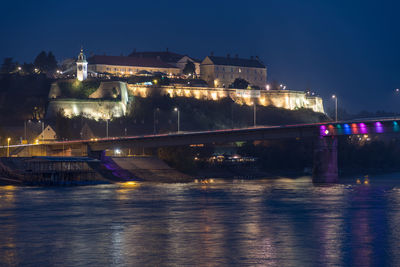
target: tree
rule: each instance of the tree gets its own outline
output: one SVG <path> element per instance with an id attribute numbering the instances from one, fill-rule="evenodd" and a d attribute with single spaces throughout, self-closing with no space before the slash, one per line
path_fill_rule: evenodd
<path id="1" fill-rule="evenodd" d="M 22 66 L 22 70 L 24 74 L 30 74 L 34 73 L 34 65 L 31 63 L 24 63 Z"/>
<path id="2" fill-rule="evenodd" d="M 72 135 L 71 136 L 70 128 L 71 130 L 71 126 L 70 124 L 71 120 L 66 117 L 65 118 L 65 113 L 63 109 L 62 109 L 58 111 L 56 117 L 56 131 L 58 139 L 70 139 Z"/>
<path id="3" fill-rule="evenodd" d="M 57 61 L 53 53 L 50 51 L 47 56 L 48 71 L 54 71 L 57 67 Z"/>
<path id="4" fill-rule="evenodd" d="M 17 63 L 12 61 L 14 60 L 10 57 L 6 57 L 8 58 L 4 58 L 3 65 L 2 63 L 1 69 L 1 73 L 9 73 L 15 71 L 17 64 Z"/>
<path id="5" fill-rule="evenodd" d="M 241 78 L 236 78 L 233 83 L 229 86 L 230 88 L 243 89 L 247 89 L 247 88 L 249 84 L 250 83 L 245 80 Z"/>
<path id="6" fill-rule="evenodd" d="M 45 73 L 54 71 L 57 67 L 57 62 L 52 52 L 48 52 L 48 54 L 47 55 L 45 51 L 41 51 L 37 56 L 34 61 L 34 64 L 36 68 Z"/>
<path id="7" fill-rule="evenodd" d="M 196 69 L 195 64 L 191 61 L 187 60 L 187 62 L 183 70 L 183 74 L 187 75 L 192 74 L 193 76 L 196 72 Z"/>

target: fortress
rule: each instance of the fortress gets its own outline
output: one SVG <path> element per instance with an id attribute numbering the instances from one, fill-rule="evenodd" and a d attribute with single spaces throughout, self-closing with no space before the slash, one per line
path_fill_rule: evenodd
<path id="1" fill-rule="evenodd" d="M 207 82 L 208 86 L 190 86 L 177 84 L 171 85 L 158 85 L 154 83 L 139 84 L 120 81 L 112 81 L 93 79 L 86 80 L 88 76 L 88 71 L 97 75 L 93 70 L 111 70 L 113 76 L 120 76 L 133 75 L 133 70 L 137 71 L 136 75 L 151 75 L 150 71 L 157 64 L 156 73 L 160 73 L 161 67 L 174 69 L 174 73 L 168 75 L 177 75 L 183 66 L 179 55 L 173 54 L 180 65 L 172 66 L 172 62 L 167 63 L 152 59 L 144 60 L 146 55 L 136 58 L 109 57 L 105 56 L 96 58 L 96 63 L 92 67 L 87 61 L 82 49 L 76 62 L 76 74 L 77 80 L 59 81 L 52 84 L 49 94 L 49 103 L 47 111 L 47 117 L 53 117 L 62 110 L 64 116 L 71 117 L 80 115 L 97 120 L 107 120 L 125 115 L 129 112 L 128 105 L 136 97 L 148 98 L 154 90 L 170 97 L 184 97 L 210 101 L 217 101 L 224 98 L 231 98 L 236 104 L 245 105 L 272 106 L 292 110 L 304 108 L 317 112 L 324 113 L 322 98 L 301 91 L 285 90 L 268 90 L 266 85 L 266 67 L 257 59 L 224 58 L 209 56 L 199 65 L 195 65 L 196 76 L 199 69 L 203 71 L 200 77 L 206 75 L 203 80 Z M 241 77 L 247 77 L 255 87 L 251 89 L 241 89 L 227 88 L 226 84 Z M 126 65 L 132 64 L 137 65 L 141 64 L 140 68 L 136 66 L 124 67 L 115 65 L 121 60 Z M 80 90 L 85 90 L 86 95 L 77 93 Z M 186 62 L 197 63 L 192 58 Z M 90 86 L 90 82 L 94 80 L 98 82 Z M 168 57 L 169 62 L 174 60 Z M 114 65 L 105 65 L 105 63 Z"/>

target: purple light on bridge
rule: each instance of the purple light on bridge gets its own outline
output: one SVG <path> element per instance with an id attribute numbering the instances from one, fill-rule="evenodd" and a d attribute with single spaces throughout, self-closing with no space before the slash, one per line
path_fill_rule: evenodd
<path id="1" fill-rule="evenodd" d="M 375 129 L 376 133 L 383 133 L 384 131 L 383 126 L 381 122 L 376 122 L 375 125 Z"/>
<path id="2" fill-rule="evenodd" d="M 320 135 L 322 136 L 326 136 L 329 132 L 326 128 L 326 126 L 325 125 L 321 125 L 320 128 Z"/>
<path id="3" fill-rule="evenodd" d="M 368 130 L 365 124 L 366 123 L 360 123 L 359 125 L 360 133 L 363 134 L 367 134 L 368 132 Z"/>

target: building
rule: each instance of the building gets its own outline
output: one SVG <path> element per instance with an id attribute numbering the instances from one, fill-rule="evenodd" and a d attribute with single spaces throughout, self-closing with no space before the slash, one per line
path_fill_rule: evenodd
<path id="1" fill-rule="evenodd" d="M 229 56 L 225 57 L 219 57 L 211 55 L 206 57 L 202 62 L 200 66 L 200 77 L 208 83 L 210 87 L 224 87 L 226 88 L 234 82 L 236 78 L 242 78 L 251 84 L 249 85 L 254 85 L 264 89 L 266 85 L 267 73 L 266 67 L 257 57 L 248 59 L 240 58 L 238 56 L 232 57 Z"/>
<path id="2" fill-rule="evenodd" d="M 77 68 L 77 74 L 76 76 L 79 81 L 82 81 L 87 79 L 87 66 L 88 62 L 86 61 L 86 57 L 83 52 L 83 48 L 81 48 L 80 55 L 79 53 L 78 58 L 76 62 Z"/>
<path id="3" fill-rule="evenodd" d="M 40 142 L 41 143 L 49 142 L 57 140 L 57 135 L 53 128 L 49 125 L 45 128 L 44 128 L 42 132 L 35 138 L 35 142 L 38 143 Z"/>
<path id="4" fill-rule="evenodd" d="M 114 56 L 98 55 L 94 55 L 88 59 L 88 70 L 98 73 L 106 73 L 118 76 L 127 76 L 136 74 L 144 71 L 152 73 L 164 73 L 170 75 L 177 75 L 181 72 L 179 68 L 164 62 L 158 59 L 152 58 L 124 56 Z"/>
<path id="5" fill-rule="evenodd" d="M 133 52 L 128 56 L 132 57 L 139 58 L 150 58 L 160 60 L 163 62 L 179 68 L 181 73 L 185 67 L 188 61 L 189 62 L 193 62 L 195 66 L 195 71 L 198 76 L 200 75 L 200 65 L 201 61 L 188 56 L 171 52 L 167 49 L 166 51 L 156 52 L 137 52 L 135 51 Z"/>

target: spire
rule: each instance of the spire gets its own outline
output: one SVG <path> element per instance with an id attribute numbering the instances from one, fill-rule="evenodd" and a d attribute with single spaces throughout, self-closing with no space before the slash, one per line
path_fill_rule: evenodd
<path id="1" fill-rule="evenodd" d="M 81 46 L 80 54 L 78 56 L 78 60 L 76 61 L 81 62 L 86 62 L 86 57 L 84 53 L 83 52 L 83 46 Z"/>

